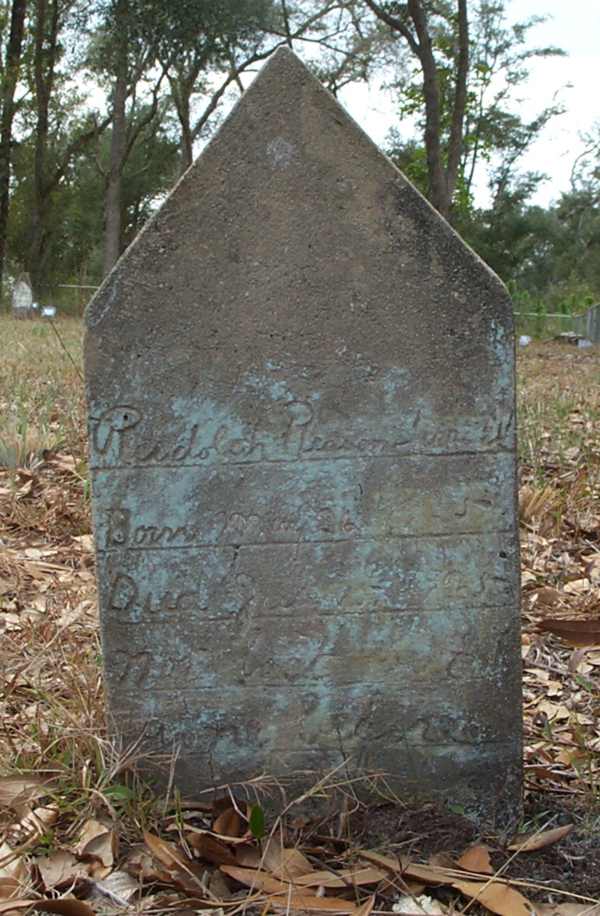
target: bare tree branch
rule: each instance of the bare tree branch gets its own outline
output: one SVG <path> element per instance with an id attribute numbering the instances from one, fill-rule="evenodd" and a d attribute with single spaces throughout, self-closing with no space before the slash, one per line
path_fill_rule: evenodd
<path id="1" fill-rule="evenodd" d="M 123 167 L 126 162 L 132 150 L 140 135 L 147 125 L 151 123 L 157 113 L 160 88 L 167 73 L 167 65 L 163 67 L 159 78 L 152 89 L 152 101 L 144 116 L 137 121 L 132 129 L 129 133 L 122 162 Z"/>
<path id="2" fill-rule="evenodd" d="M 413 51 L 420 59 L 421 51 L 419 43 L 405 23 L 400 19 L 388 13 L 372 0 L 365 0 L 366 4 L 377 17 L 394 31 L 399 32 L 405 39 Z"/>

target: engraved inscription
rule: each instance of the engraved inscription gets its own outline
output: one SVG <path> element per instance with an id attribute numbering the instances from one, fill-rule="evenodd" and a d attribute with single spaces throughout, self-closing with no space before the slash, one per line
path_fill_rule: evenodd
<path id="1" fill-rule="evenodd" d="M 260 426 L 246 421 L 211 423 L 207 404 L 207 415 L 203 422 L 194 423 L 184 420 L 167 424 L 165 430 L 158 433 L 150 415 L 145 416 L 141 407 L 117 406 L 104 411 L 97 419 L 91 418 L 93 433 L 92 467 L 201 465 L 208 462 L 255 463 L 265 461 L 294 461 L 326 458 L 396 456 L 427 451 L 446 453 L 456 450 L 488 450 L 509 445 L 514 425 L 514 413 L 503 410 L 486 417 L 473 427 L 471 444 L 463 428 L 456 426 L 454 418 L 448 418 L 448 424 L 427 422 L 420 408 L 409 409 L 382 422 L 380 435 L 374 434 L 366 426 L 340 431 L 340 423 L 321 423 L 318 408 L 307 401 L 294 400 L 272 405 L 270 427 L 261 430 Z"/>
<path id="2" fill-rule="evenodd" d="M 108 603 L 111 610 L 119 613 L 119 620 L 134 624 L 148 621 L 153 615 L 185 612 L 203 609 L 201 595 L 189 592 L 168 591 L 157 596 L 148 593 L 140 599 L 141 588 L 133 577 L 120 573 L 113 578 L 110 590 Z"/>
<path id="3" fill-rule="evenodd" d="M 404 750 L 445 746 L 449 748 L 475 747 L 508 740 L 515 725 L 514 710 L 505 704 L 500 706 L 496 719 L 489 718 L 489 704 L 504 700 L 512 685 L 506 691 L 488 687 L 483 683 L 450 686 L 436 708 L 426 716 L 422 712 L 423 704 L 432 702 L 426 683 L 416 683 L 410 694 L 392 698 L 386 693 L 384 680 L 381 685 L 371 684 L 368 693 L 359 684 L 333 688 L 326 693 L 308 685 L 294 690 L 287 699 L 287 726 L 294 736 L 294 742 L 272 748 L 275 754 L 284 747 L 289 751 L 314 745 L 316 736 L 324 730 L 319 747 L 340 750 L 340 746 L 353 746 L 366 754 L 374 744 Z M 181 742 L 182 747 L 210 754 L 220 741 L 246 740 L 255 729 L 255 739 L 261 743 L 269 733 L 271 723 L 279 708 L 281 692 L 280 687 L 256 686 L 238 686 L 204 694 L 204 703 L 191 693 L 180 695 L 177 701 L 178 715 L 176 719 L 168 713 L 175 705 L 173 699 L 164 699 L 164 716 L 159 721 L 150 716 L 145 720 L 146 736 L 156 739 L 163 750 L 172 750 L 172 745 Z M 243 705 L 259 698 L 263 715 L 244 718 L 239 714 Z M 226 717 L 220 712 L 224 700 L 235 715 Z M 133 710 L 143 705 L 132 701 Z"/>
<path id="4" fill-rule="evenodd" d="M 251 514 L 217 512 L 212 518 L 205 518 L 203 529 L 192 524 L 176 525 L 136 525 L 131 523 L 131 514 L 129 510 L 117 508 L 107 509 L 106 548 L 132 548 L 189 547 L 207 544 L 252 544 L 278 541 L 292 543 L 336 536 L 347 536 L 360 535 L 361 531 L 349 512 L 334 506 L 323 506 L 314 510 L 313 516 L 306 525 L 306 512 L 299 510 L 281 515 L 272 511 L 262 516 Z"/>
<path id="5" fill-rule="evenodd" d="M 112 407 L 101 414 L 98 418 L 90 417 L 93 431 L 92 441 L 95 449 L 100 455 L 109 455 L 114 454 L 117 460 L 121 460 L 123 455 L 123 447 L 126 440 L 125 434 L 137 426 L 141 419 L 141 413 L 133 407 L 125 405 Z"/>
<path id="6" fill-rule="evenodd" d="M 173 580 L 173 587 L 158 592 L 148 585 L 148 577 L 139 574 L 135 577 L 120 571 L 110 578 L 107 605 L 117 623 L 150 625 L 154 619 L 172 620 L 178 616 L 184 615 L 187 620 L 194 615 L 209 620 L 238 614 L 253 604 L 256 596 L 256 586 L 251 576 L 244 572 L 232 571 L 230 575 L 225 574 L 217 583 L 211 582 L 211 586 L 182 589 L 180 584 Z M 214 605 L 209 606 L 209 596 Z"/>
<path id="7" fill-rule="evenodd" d="M 99 572 L 110 589 L 105 596 L 114 619 L 142 622 L 145 608 L 151 616 L 172 616 L 178 605 L 189 615 L 210 619 L 226 619 L 245 610 L 266 616 L 320 615 L 361 610 L 376 610 L 394 613 L 417 607 L 429 612 L 445 611 L 451 606 L 504 606 L 510 601 L 516 584 L 512 570 L 516 551 L 505 536 L 478 535 L 382 542 L 335 542 L 320 544 L 211 547 L 170 554 L 167 565 L 151 551 L 130 551 L 126 557 L 108 552 L 99 556 Z M 330 572 L 342 568 L 344 575 Z M 160 575 L 161 588 L 154 584 Z"/>
<path id="8" fill-rule="evenodd" d="M 291 465 L 256 464 L 250 467 L 188 468 L 172 469 L 166 478 L 157 468 L 121 470 L 117 479 L 107 471 L 96 471 L 95 483 L 105 507 L 100 515 L 99 550 L 160 550 L 208 546 L 388 539 L 507 530 L 513 510 L 512 499 L 497 495 L 511 478 L 509 455 L 481 455 L 462 458 L 447 456 L 394 459 L 345 459 L 312 466 L 310 473 L 300 480 Z M 143 510 L 128 507 L 133 504 L 114 499 L 129 491 L 128 481 L 135 483 Z"/>
<path id="9" fill-rule="evenodd" d="M 509 661 L 506 651 L 500 648 L 493 658 L 486 657 L 483 650 L 487 639 L 492 638 L 502 647 L 508 635 L 501 608 L 491 608 L 483 612 L 458 606 L 447 609 L 444 617 L 400 609 L 385 613 L 372 609 L 314 618 L 310 632 L 305 631 L 304 616 L 265 619 L 252 608 L 239 624 L 235 617 L 214 620 L 208 616 L 192 621 L 189 612 L 174 602 L 158 616 L 147 615 L 143 632 L 126 631 L 128 620 L 120 619 L 114 637 L 114 652 L 124 653 L 123 643 L 137 659 L 137 643 L 151 636 L 151 644 L 161 648 L 154 653 L 152 666 L 144 670 L 143 677 L 135 686 L 167 693 L 176 690 L 178 696 L 193 696 L 199 687 L 221 689 L 241 687 L 296 687 L 334 683 L 342 685 L 393 683 L 401 686 L 409 676 L 414 685 L 434 682 L 495 684 L 501 690 L 506 679 Z M 231 652 L 222 654 L 220 668 L 221 686 L 207 664 L 206 654 L 213 643 L 231 647 Z M 190 651 L 187 634 L 193 621 L 197 639 L 195 652 Z M 123 682 L 124 674 L 119 673 L 119 689 L 131 687 L 131 682 Z M 245 646 L 243 655 L 235 651 L 235 638 Z M 372 664 L 374 654 L 379 662 L 375 671 Z"/>

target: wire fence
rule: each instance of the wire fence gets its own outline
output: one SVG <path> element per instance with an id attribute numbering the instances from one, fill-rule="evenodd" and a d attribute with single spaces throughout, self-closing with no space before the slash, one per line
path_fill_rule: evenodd
<path id="1" fill-rule="evenodd" d="M 586 339 L 596 344 L 600 342 L 600 304 L 589 307 L 585 312 L 577 314 L 556 313 L 540 311 L 536 312 L 514 311 L 517 333 L 541 339 L 553 338 L 560 334 L 569 334 Z"/>
<path id="2" fill-rule="evenodd" d="M 572 314 L 564 312 L 548 312 L 541 308 L 535 311 L 527 311 L 516 309 L 514 313 L 517 335 L 526 335 L 536 339 L 548 339 L 567 333 L 590 340 L 594 343 L 600 343 L 600 304 L 590 307 L 582 314 Z M 30 317 L 47 317 L 49 308 L 51 317 L 83 317 L 86 305 L 99 287 L 93 284 L 60 283 L 50 287 L 44 287 Z M 3 304 L 4 311 L 11 311 L 11 296 L 6 295 Z"/>
<path id="3" fill-rule="evenodd" d="M 98 288 L 98 286 L 90 284 L 61 283 L 51 286 L 44 286 L 40 291 L 36 301 L 33 306 L 30 317 L 41 316 L 44 308 L 56 309 L 56 316 L 82 317 L 86 306 L 88 302 Z M 6 289 L 0 306 L 0 310 L 9 313 L 13 311 L 12 294 L 11 289 Z"/>

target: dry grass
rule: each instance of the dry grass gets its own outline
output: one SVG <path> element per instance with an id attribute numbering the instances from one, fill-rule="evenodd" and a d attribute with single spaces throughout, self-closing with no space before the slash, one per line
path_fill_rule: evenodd
<path id="1" fill-rule="evenodd" d="M 44 450 L 55 450 L 61 447 L 82 459 L 84 446 L 83 397 L 80 375 L 82 327 L 80 320 L 63 320 L 54 326 L 46 321 L 17 321 L 0 315 L 0 465 L 22 467 L 40 458 Z M 56 335 L 54 327 L 59 329 L 61 344 Z"/>
<path id="2" fill-rule="evenodd" d="M 66 893 L 69 886 L 41 877 L 40 866 L 68 853 L 74 860 L 66 871 L 78 898 L 112 875 L 133 874 L 146 889 L 142 908 L 175 906 L 194 892 L 204 906 L 215 906 L 239 884 L 206 867 L 185 825 L 212 832 L 224 806 L 184 812 L 177 800 L 166 816 L 164 803 L 138 781 L 126 756 L 116 754 L 105 735 L 85 452 L 84 403 L 79 367 L 81 356 L 80 321 L 62 319 L 56 326 L 68 356 L 49 324 L 0 318 L 0 658 L 3 671 L 0 698 L 0 906 L 7 893 L 3 878 L 16 878 L 11 891 L 25 898 Z M 600 619 L 600 385 L 600 354 L 556 344 L 534 345 L 519 353 L 519 420 L 522 466 L 521 497 L 525 631 L 523 636 L 527 786 L 545 798 L 579 800 L 589 813 L 579 827 L 584 832 L 597 822 L 600 672 L 600 648 L 572 648 L 554 634 L 539 631 L 539 622 L 549 618 Z M 350 786 L 324 792 L 336 800 L 319 824 L 278 826 L 285 842 L 310 848 L 314 867 L 347 868 L 353 848 L 350 825 L 367 816 Z M 163 834 L 169 828 L 194 876 L 186 885 L 179 864 L 168 866 L 169 849 L 148 849 L 130 864 L 144 831 Z M 33 776 L 51 780 L 42 790 L 2 803 L 8 780 Z M 110 841 L 97 840 L 98 856 L 82 853 L 81 836 L 92 820 L 101 824 Z M 388 912 L 401 890 L 398 881 L 384 893 L 378 885 L 377 908 Z M 538 828 L 556 816 L 544 808 L 535 823 Z M 355 903 L 367 905 L 372 889 L 357 892 Z M 22 823 L 37 803 L 36 825 Z M 248 831 L 244 807 L 237 829 Z M 245 893 L 226 905 L 235 911 Z M 84 916 L 107 910 L 97 903 Z M 600 886 L 591 880 L 580 891 Z M 411 831 L 404 821 L 404 843 Z M 231 850 L 219 854 L 230 862 Z M 330 840 L 315 837 L 326 830 Z"/>

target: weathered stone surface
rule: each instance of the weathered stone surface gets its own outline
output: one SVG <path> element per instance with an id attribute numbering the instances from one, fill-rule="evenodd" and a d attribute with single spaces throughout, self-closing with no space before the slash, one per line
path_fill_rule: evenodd
<path id="1" fill-rule="evenodd" d="M 180 746 L 177 777 L 184 791 L 267 771 L 278 774 L 334 767 L 347 757 L 357 767 L 387 770 L 399 791 L 440 792 L 486 813 L 517 800 L 520 786 L 520 671 L 515 493 L 514 367 L 511 307 L 504 289 L 287 49 L 272 58 L 208 147 L 111 274 L 88 308 L 86 352 L 95 523 L 106 676 L 110 708 L 118 731 L 129 737 L 144 734 L 148 747 L 166 752 Z"/>

